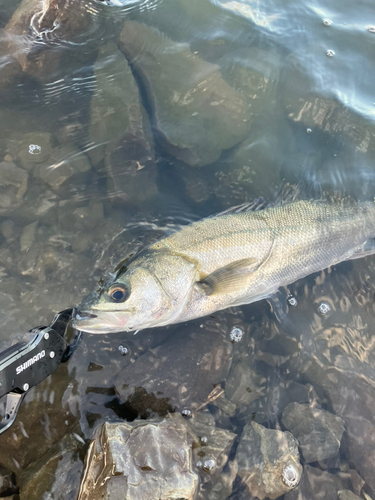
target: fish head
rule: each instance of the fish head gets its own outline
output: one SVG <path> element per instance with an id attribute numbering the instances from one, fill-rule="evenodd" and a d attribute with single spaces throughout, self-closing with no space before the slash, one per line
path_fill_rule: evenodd
<path id="1" fill-rule="evenodd" d="M 194 264 L 179 256 L 157 254 L 137 259 L 122 271 L 118 273 L 114 280 L 108 283 L 98 292 L 92 294 L 79 306 L 74 325 L 77 329 L 91 333 L 109 333 L 140 330 L 146 328 L 170 324 L 179 315 L 191 294 L 195 281 L 196 270 Z"/>

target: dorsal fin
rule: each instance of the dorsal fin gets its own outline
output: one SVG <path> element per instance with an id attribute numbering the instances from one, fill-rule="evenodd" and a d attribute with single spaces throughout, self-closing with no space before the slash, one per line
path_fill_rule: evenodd
<path id="1" fill-rule="evenodd" d="M 237 214 L 247 212 L 251 212 L 261 210 L 266 208 L 268 204 L 262 197 L 257 198 L 253 200 L 254 201 L 249 202 L 229 208 L 221 212 L 211 215 L 206 218 L 214 218 L 223 216 L 231 214 Z"/>

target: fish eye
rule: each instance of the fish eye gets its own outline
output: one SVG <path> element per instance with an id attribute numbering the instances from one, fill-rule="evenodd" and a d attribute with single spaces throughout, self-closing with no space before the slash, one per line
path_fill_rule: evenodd
<path id="1" fill-rule="evenodd" d="M 118 303 L 125 302 L 129 296 L 129 292 L 128 288 L 123 285 L 115 284 L 113 284 L 107 291 L 107 293 L 110 299 L 114 302 Z"/>

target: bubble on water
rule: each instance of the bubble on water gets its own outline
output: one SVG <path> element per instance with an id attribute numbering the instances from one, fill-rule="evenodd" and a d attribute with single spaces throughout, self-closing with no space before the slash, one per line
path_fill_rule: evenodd
<path id="1" fill-rule="evenodd" d="M 129 351 L 127 347 L 122 345 L 119 345 L 118 348 L 118 350 L 121 354 L 123 356 L 127 355 Z"/>
<path id="2" fill-rule="evenodd" d="M 326 51 L 326 55 L 329 57 L 333 57 L 335 54 L 336 53 L 332 50 L 330 49 Z"/>
<path id="3" fill-rule="evenodd" d="M 203 462 L 203 467 L 202 467 L 204 471 L 209 472 L 210 472 L 215 468 L 216 464 L 215 460 L 213 459 L 208 459 Z"/>
<path id="4" fill-rule="evenodd" d="M 373 25 L 369 25 L 371 26 L 367 26 L 367 30 L 371 33 L 375 33 L 375 26 Z"/>
<path id="5" fill-rule="evenodd" d="M 322 315 L 325 315 L 329 313 L 331 309 L 328 303 L 323 302 L 319 305 L 318 310 Z"/>
<path id="6" fill-rule="evenodd" d="M 323 25 L 326 26 L 330 26 L 332 23 L 332 21 L 328 19 L 323 19 Z"/>
<path id="7" fill-rule="evenodd" d="M 285 484 L 289 487 L 296 487 L 299 482 L 300 477 L 298 472 L 294 466 L 292 465 L 288 465 L 283 471 L 282 477 Z"/>
<path id="8" fill-rule="evenodd" d="M 294 297 L 291 293 L 289 296 L 288 294 L 287 300 L 288 304 L 293 307 L 296 307 L 298 303 L 296 297 Z"/>
<path id="9" fill-rule="evenodd" d="M 233 327 L 230 333 L 230 340 L 233 342 L 239 342 L 242 340 L 244 332 L 243 332 L 241 328 L 237 327 Z"/>
<path id="10" fill-rule="evenodd" d="M 312 129 L 311 128 L 307 128 L 306 132 L 309 134 L 310 133 L 312 133 Z"/>
<path id="11" fill-rule="evenodd" d="M 42 150 L 41 151 L 41 146 L 34 144 L 30 144 L 29 147 L 29 153 L 33 155 L 37 155 L 41 154 Z"/>
<path id="12" fill-rule="evenodd" d="M 181 411 L 181 415 L 186 418 L 190 418 L 192 417 L 192 413 L 191 410 L 187 409 L 185 409 Z"/>
<path id="13" fill-rule="evenodd" d="M 198 469 L 202 469 L 203 467 L 203 463 L 200 461 L 199 460 L 196 464 L 196 466 Z"/>
<path id="14" fill-rule="evenodd" d="M 201 444 L 206 445 L 208 442 L 208 438 L 205 436 L 201 437 L 200 440 Z"/>

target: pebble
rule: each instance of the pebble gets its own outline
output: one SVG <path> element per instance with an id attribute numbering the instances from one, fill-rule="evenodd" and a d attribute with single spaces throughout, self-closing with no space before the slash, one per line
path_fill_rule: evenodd
<path id="1" fill-rule="evenodd" d="M 13 157 L 11 155 L 7 154 L 6 156 L 5 154 L 4 161 L 8 162 L 12 162 L 13 161 Z"/>

